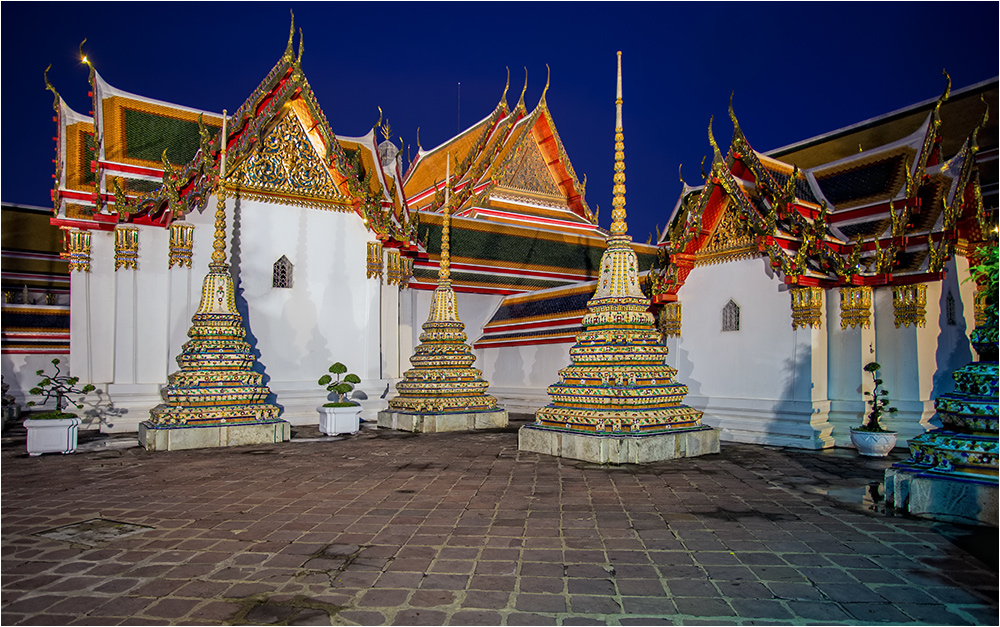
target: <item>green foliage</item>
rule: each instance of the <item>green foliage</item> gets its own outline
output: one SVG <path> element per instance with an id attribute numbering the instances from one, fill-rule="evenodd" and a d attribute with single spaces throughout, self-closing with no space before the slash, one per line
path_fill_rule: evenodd
<path id="1" fill-rule="evenodd" d="M 50 375 L 43 370 L 39 370 L 35 373 L 42 378 L 37 385 L 29 390 L 30 395 L 43 397 L 41 401 L 28 401 L 26 406 L 42 406 L 48 403 L 54 397 L 56 401 L 56 410 L 36 417 L 42 419 L 49 419 L 73 417 L 75 415 L 63 413 L 63 409 L 70 405 L 82 410 L 86 395 L 96 390 L 95 386 L 88 384 L 78 388 L 79 377 L 63 375 L 60 366 L 60 361 L 57 357 L 51 361 L 56 372 Z M 69 395 L 81 395 L 77 400 L 72 399 Z"/>
<path id="2" fill-rule="evenodd" d="M 898 412 L 897 408 L 888 406 L 890 401 L 886 398 L 890 393 L 882 387 L 883 379 L 879 378 L 878 374 L 881 369 L 881 365 L 874 361 L 864 366 L 864 371 L 871 374 L 874 385 L 873 392 L 864 391 L 864 395 L 870 397 L 866 402 L 870 408 L 866 421 L 861 427 L 855 428 L 856 431 L 877 432 L 887 432 L 887 429 L 882 428 L 879 421 L 884 413 L 892 414 Z"/>
<path id="3" fill-rule="evenodd" d="M 318 380 L 318 384 L 324 387 L 330 393 L 334 393 L 338 396 L 336 402 L 327 403 L 323 406 L 329 407 L 348 406 L 358 405 L 356 403 L 345 400 L 347 394 L 353 390 L 355 385 L 361 382 L 361 379 L 356 375 L 352 373 L 347 373 L 347 367 L 339 361 L 329 367 L 329 373 L 336 375 L 336 379 L 329 374 L 322 375 Z"/>

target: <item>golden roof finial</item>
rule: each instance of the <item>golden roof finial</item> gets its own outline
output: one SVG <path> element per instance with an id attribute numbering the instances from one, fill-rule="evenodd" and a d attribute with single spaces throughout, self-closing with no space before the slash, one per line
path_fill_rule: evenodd
<path id="1" fill-rule="evenodd" d="M 525 82 L 521 92 L 517 106 L 523 109 L 524 107 L 524 95 L 526 91 L 527 87 L 528 74 L 526 66 L 524 67 L 525 73 Z"/>
<path id="2" fill-rule="evenodd" d="M 89 71 L 88 82 L 92 88 L 95 86 L 95 79 L 96 71 L 93 65 L 82 49 L 88 38 L 84 38 L 79 47 L 81 62 L 85 64 L 89 67 Z"/>
<path id="3" fill-rule="evenodd" d="M 735 92 L 733 90 L 730 97 L 728 110 L 729 116 L 734 126 L 735 131 L 741 134 L 740 126 L 734 111 L 733 105 L 733 101 Z"/>
<path id="4" fill-rule="evenodd" d="M 377 106 L 378 109 L 380 114 L 378 121 L 376 123 L 373 128 L 380 128 L 382 124 L 383 117 L 383 113 L 380 106 Z"/>
<path id="5" fill-rule="evenodd" d="M 550 84 L 550 78 L 551 72 L 548 64 L 546 64 L 547 72 L 547 76 L 546 83 L 543 90 L 540 100 L 540 104 L 545 104 L 545 96 Z"/>
<path id="6" fill-rule="evenodd" d="M 618 51 L 618 68 L 617 75 L 616 106 L 615 151 L 612 221 L 610 232 L 612 237 L 619 236 L 626 236 L 627 230 L 625 204 L 625 188 L 624 139 L 622 123 L 622 88 L 621 51 Z"/>
<path id="7" fill-rule="evenodd" d="M 300 35 L 297 57 L 295 62 L 295 66 L 298 67 L 301 65 L 301 61 L 304 49 L 304 39 L 303 34 L 301 28 L 299 30 L 299 37 Z"/>
<path id="8" fill-rule="evenodd" d="M 59 111 L 59 105 L 61 98 L 57 91 L 51 84 L 47 76 L 48 72 L 51 68 L 51 64 L 50 63 L 45 70 L 43 75 L 45 84 L 47 90 L 51 91 L 54 95 L 53 109 L 58 115 Z"/>
<path id="9" fill-rule="evenodd" d="M 507 73 L 507 77 L 505 87 L 503 93 L 501 97 L 501 103 L 506 106 L 506 96 L 509 88 L 509 84 L 510 76 L 509 66 L 506 67 Z"/>
<path id="10" fill-rule="evenodd" d="M 290 9 L 291 21 L 290 29 L 285 51 L 283 56 L 286 61 L 291 61 L 293 57 L 292 47 L 295 29 L 294 20 L 294 11 Z"/>
<path id="11" fill-rule="evenodd" d="M 422 151 L 422 147 L 420 143 L 419 134 L 419 127 L 420 129 L 419 125 L 416 130 L 416 143 L 418 147 L 418 151 Z"/>
<path id="12" fill-rule="evenodd" d="M 708 132 L 709 142 L 713 149 L 714 156 L 713 161 L 713 169 L 715 163 L 723 161 L 722 155 L 718 145 L 714 137 L 713 129 L 712 128 L 714 120 L 714 115 L 710 117 L 710 121 L 708 127 Z"/>

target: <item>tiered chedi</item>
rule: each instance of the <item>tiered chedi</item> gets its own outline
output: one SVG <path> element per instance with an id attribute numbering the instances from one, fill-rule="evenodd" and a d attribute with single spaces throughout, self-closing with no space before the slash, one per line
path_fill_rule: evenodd
<path id="1" fill-rule="evenodd" d="M 648 310 L 650 302 L 639 287 L 637 261 L 627 233 L 625 202 L 624 148 L 621 108 L 621 55 L 619 51 L 616 109 L 614 199 L 608 248 L 602 257 L 597 290 L 587 305 L 589 312 L 583 319 L 584 328 L 570 352 L 572 364 L 559 372 L 561 380 L 547 389 L 553 403 L 537 410 L 535 423 L 521 430 L 520 445 L 521 449 L 601 461 L 645 461 L 718 451 L 718 432 L 700 425 L 702 412 L 681 404 L 688 387 L 675 381 L 676 370 L 665 364 L 666 348 Z M 686 430 L 705 430 L 714 442 L 694 453 L 674 447 L 668 452 L 649 451 L 621 457 L 583 450 L 590 448 L 583 439 L 573 453 L 562 439 L 557 443 L 529 429 L 555 430 L 559 432 L 609 436 L 672 434 Z"/>
<path id="2" fill-rule="evenodd" d="M 177 360 L 181 370 L 168 376 L 168 383 L 160 392 L 165 402 L 150 410 L 150 419 L 140 424 L 140 442 L 149 450 L 179 449 L 281 441 L 289 440 L 289 424 L 278 418 L 279 407 L 266 401 L 271 391 L 263 383 L 262 374 L 253 370 L 256 360 L 247 341 L 242 317 L 236 309 L 234 284 L 225 255 L 225 155 L 223 151 L 220 168 L 212 259 L 202 287 L 201 299 L 188 334 L 191 339 L 184 344 Z M 184 428 L 199 428 L 199 432 L 184 432 Z"/>
<path id="3" fill-rule="evenodd" d="M 404 379 L 396 384 L 398 395 L 388 401 L 388 411 L 379 412 L 379 426 L 418 431 L 438 431 L 507 425 L 506 410 L 498 409 L 495 397 L 487 394 L 488 382 L 483 379 L 481 371 L 471 366 L 476 358 L 468 344 L 464 325 L 458 315 L 456 300 L 450 277 L 450 203 L 445 202 L 438 284 L 434 291 L 428 320 L 423 325 L 419 343 L 410 359 L 413 367 L 404 373 Z M 479 418 L 458 421 L 438 420 L 433 416 L 428 421 L 425 416 L 436 414 L 480 414 Z"/>

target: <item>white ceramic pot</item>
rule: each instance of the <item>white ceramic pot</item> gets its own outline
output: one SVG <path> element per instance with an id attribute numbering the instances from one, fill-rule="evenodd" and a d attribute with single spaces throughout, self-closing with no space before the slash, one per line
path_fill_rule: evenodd
<path id="1" fill-rule="evenodd" d="M 65 454 L 76 452 L 78 436 L 78 427 L 81 422 L 79 417 L 51 419 L 26 419 L 22 424 L 27 430 L 27 450 L 30 456 L 37 456 L 43 453 L 57 452 Z"/>
<path id="2" fill-rule="evenodd" d="M 897 436 L 897 432 L 879 432 L 859 431 L 851 428 L 851 439 L 852 443 L 861 455 L 875 457 L 885 457 L 895 447 Z"/>
<path id="3" fill-rule="evenodd" d="M 329 407 L 321 406 L 317 408 L 319 415 L 319 430 L 323 433 L 330 435 L 337 435 L 347 433 L 355 433 L 359 431 L 360 427 L 360 416 L 362 409 L 361 405 L 353 405 L 342 407 Z"/>

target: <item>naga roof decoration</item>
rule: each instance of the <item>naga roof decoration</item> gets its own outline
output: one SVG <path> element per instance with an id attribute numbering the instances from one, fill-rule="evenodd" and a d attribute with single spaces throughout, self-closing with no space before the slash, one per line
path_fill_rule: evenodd
<path id="1" fill-rule="evenodd" d="M 990 118 L 984 101 L 978 122 L 959 151 L 946 161 L 942 159 L 941 110 L 950 93 L 950 78 L 944 91 L 922 124 L 900 139 L 805 169 L 753 150 L 729 104 L 734 130 L 728 153 L 723 156 L 709 126 L 709 141 L 714 153 L 711 170 L 699 189 L 684 184 L 672 221 L 657 240 L 663 251 L 654 282 L 655 303 L 673 302 L 688 273 L 696 265 L 765 254 L 787 284 L 828 288 L 853 285 L 900 285 L 941 279 L 944 265 L 957 246 L 982 238 L 980 225 L 989 222 L 978 178 L 977 137 Z"/>
<path id="2" fill-rule="evenodd" d="M 455 215 L 509 223 L 543 223 L 552 228 L 598 230 L 596 219 L 584 200 L 585 185 L 579 181 L 568 158 L 545 101 L 548 81 L 539 102 L 530 115 L 525 108 L 522 95 L 513 110 L 508 109 L 505 90 L 498 105 L 490 115 L 433 149 L 419 151 L 405 178 L 404 185 L 412 205 L 423 211 L 439 212 L 444 199 L 444 188 L 447 184 L 454 195 Z M 458 156 L 458 164 L 451 178 L 444 182 L 444 156 L 447 152 Z"/>
<path id="3" fill-rule="evenodd" d="M 361 138 L 341 139 L 333 133 L 301 68 L 303 41 L 300 31 L 297 54 L 294 48 L 294 15 L 283 55 L 231 118 L 228 148 L 232 191 L 270 201 L 356 212 L 372 232 L 388 246 L 414 248 L 417 220 L 413 218 L 398 184 L 398 164 L 387 166 L 395 173 L 387 175 L 379 159 L 373 132 Z M 95 147 L 94 181 L 89 183 L 89 199 L 67 184 L 59 184 L 53 193 L 57 214 L 54 223 L 110 229 L 119 221 L 164 225 L 192 210 L 203 210 L 218 178 L 221 116 L 137 96 L 115 89 L 102 80 L 88 61 L 97 122 L 92 142 Z M 59 119 L 60 147 L 81 132 L 70 123 L 82 123 L 66 114 Z M 65 150 L 60 156 L 57 173 L 87 171 L 91 164 L 71 163 Z M 70 202 L 78 202 L 88 210 L 68 211 Z"/>

